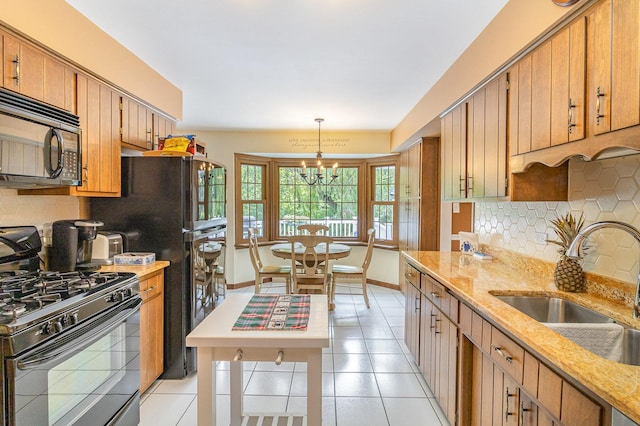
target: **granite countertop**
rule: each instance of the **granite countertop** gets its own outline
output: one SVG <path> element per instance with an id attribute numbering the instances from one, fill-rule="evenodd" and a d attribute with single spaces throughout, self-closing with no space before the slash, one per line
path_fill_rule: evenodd
<path id="1" fill-rule="evenodd" d="M 161 261 L 159 260 L 147 265 L 105 265 L 100 268 L 100 272 L 133 272 L 137 274 L 140 279 L 144 279 L 148 276 L 169 266 L 170 262 L 168 261 Z"/>
<path id="2" fill-rule="evenodd" d="M 496 298 L 492 294 L 548 295 L 561 297 L 576 302 L 613 318 L 621 324 L 640 329 L 640 320 L 632 318 L 632 308 L 590 293 L 568 293 L 559 291 L 554 285 L 552 277 L 541 277 L 534 279 L 498 259 L 480 260 L 455 252 L 422 252 L 412 251 L 402 253 L 414 266 L 445 284 L 461 300 L 499 326 L 519 339 L 521 343 L 542 360 L 557 367 L 636 422 L 640 422 L 640 366 L 632 366 L 607 360 L 592 353 Z"/>

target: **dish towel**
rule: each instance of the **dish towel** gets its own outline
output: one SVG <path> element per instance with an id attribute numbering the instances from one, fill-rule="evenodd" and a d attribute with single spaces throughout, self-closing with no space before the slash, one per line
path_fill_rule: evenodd
<path id="1" fill-rule="evenodd" d="M 619 363 L 622 359 L 623 335 L 624 329 L 620 324 L 614 323 L 544 323 L 544 325 L 576 343 L 586 349 L 599 356 Z"/>

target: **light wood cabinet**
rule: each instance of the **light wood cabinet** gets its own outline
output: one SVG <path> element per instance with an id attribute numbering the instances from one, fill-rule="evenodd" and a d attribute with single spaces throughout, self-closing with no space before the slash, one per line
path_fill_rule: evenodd
<path id="1" fill-rule="evenodd" d="M 144 392 L 162 373 L 164 368 L 163 346 L 164 308 L 164 271 L 160 270 L 140 280 L 140 294 L 143 301 L 140 310 L 140 393 Z"/>
<path id="2" fill-rule="evenodd" d="M 590 132 L 596 135 L 640 124 L 640 82 L 638 78 L 640 71 L 640 54 L 639 50 L 640 28 L 639 2 L 622 0 L 602 0 L 586 14 L 587 23 L 588 75 L 588 96 L 590 100 L 588 118 Z"/>
<path id="3" fill-rule="evenodd" d="M 82 180 L 82 186 L 71 189 L 76 195 L 87 196 L 119 196 L 121 189 L 119 129 L 119 94 L 110 88 L 94 79 L 80 73 L 77 78 L 78 102 L 78 113 L 83 131 Z"/>
<path id="4" fill-rule="evenodd" d="M 123 96 L 121 99 L 121 142 L 136 149 L 149 150 L 153 149 L 153 114 L 151 110 L 133 99 Z"/>
<path id="5" fill-rule="evenodd" d="M 31 44 L 5 32 L 0 32 L 2 37 L 3 57 L 3 64 L 2 81 L 5 88 L 53 105 L 75 113 L 76 109 L 75 98 L 75 71 L 50 55 L 37 48 Z"/>
<path id="6" fill-rule="evenodd" d="M 503 74 L 477 91 L 472 96 L 443 116 L 441 120 L 442 148 L 442 198 L 446 200 L 506 196 L 507 184 L 507 75 Z"/>
<path id="7" fill-rule="evenodd" d="M 466 305 L 460 304 L 460 330 L 463 334 L 462 339 L 470 344 L 461 344 L 464 349 L 460 355 L 460 364 L 471 370 L 469 380 L 463 383 L 459 392 L 471 391 L 471 396 L 463 399 L 470 408 L 461 407 L 460 412 L 467 413 L 461 420 L 460 424 L 481 425 L 569 425 L 588 426 L 603 425 L 604 408 L 530 353 L 524 350 L 520 344 L 499 330 Z M 492 343 L 487 348 L 487 339 Z"/>
<path id="8" fill-rule="evenodd" d="M 153 142 L 152 149 L 157 149 L 160 138 L 165 138 L 175 132 L 175 125 L 173 121 L 154 112 L 153 117 Z"/>
<path id="9" fill-rule="evenodd" d="M 509 71 L 509 135 L 511 155 L 518 155 L 585 138 L 584 119 L 585 115 L 586 39 L 586 20 L 582 18 L 569 25 L 512 66 Z"/>
<path id="10" fill-rule="evenodd" d="M 441 122 L 442 178 L 442 198 L 448 200 L 466 198 L 467 194 L 466 189 L 466 143 L 467 103 L 463 102 L 442 117 Z"/>
<path id="11" fill-rule="evenodd" d="M 416 363 L 420 365 L 420 353 L 421 301 L 421 297 L 419 289 L 420 285 L 420 273 L 414 268 L 405 264 L 405 342 Z"/>
<path id="12" fill-rule="evenodd" d="M 444 289 L 430 277 L 421 273 L 411 266 L 407 266 L 405 300 L 405 341 L 422 374 L 449 421 L 454 424 L 457 418 L 458 388 L 458 329 L 457 325 L 458 301 L 449 294 L 441 293 Z"/>

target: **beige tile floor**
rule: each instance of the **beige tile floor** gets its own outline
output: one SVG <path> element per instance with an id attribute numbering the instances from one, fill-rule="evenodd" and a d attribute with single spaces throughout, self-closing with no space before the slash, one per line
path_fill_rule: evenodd
<path id="1" fill-rule="evenodd" d="M 352 426 L 375 426 L 382 425 L 405 426 L 423 425 L 430 426 L 448 425 L 432 393 L 419 373 L 416 365 L 403 340 L 404 324 L 404 296 L 398 291 L 369 285 L 370 310 L 365 307 L 359 284 L 339 284 L 336 291 L 336 310 L 330 314 L 330 347 L 323 351 L 323 425 Z M 245 362 L 244 367 L 244 413 L 304 414 L 306 410 L 306 363 L 284 363 L 278 366 L 270 362 Z M 180 380 L 158 380 L 142 397 L 140 426 L 184 426 L 197 424 L 197 379 L 195 375 Z M 217 425 L 229 425 L 229 364 L 221 361 L 217 366 Z M 283 292 L 283 286 L 275 282 L 272 287 L 266 286 L 264 292 Z M 250 287 L 235 292 L 252 292 L 254 288 Z"/>

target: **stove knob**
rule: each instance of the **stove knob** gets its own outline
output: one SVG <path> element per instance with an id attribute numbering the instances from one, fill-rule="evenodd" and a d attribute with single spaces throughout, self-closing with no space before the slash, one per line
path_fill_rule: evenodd
<path id="1" fill-rule="evenodd" d="M 58 320 L 53 323 L 53 328 L 55 333 L 59 333 L 62 332 L 63 328 L 63 325 L 61 321 L 62 320 Z"/>
<path id="2" fill-rule="evenodd" d="M 79 313 L 75 312 L 74 313 L 73 312 L 69 318 L 69 323 L 73 325 L 78 323 L 78 314 Z"/>
<path id="3" fill-rule="evenodd" d="M 118 291 L 112 294 L 111 299 L 112 302 L 120 302 L 124 300 L 124 296 L 123 296 L 122 292 Z"/>
<path id="4" fill-rule="evenodd" d="M 51 334 L 52 330 L 51 328 L 51 324 L 47 322 L 41 328 L 41 334 L 43 335 L 47 335 Z"/>

